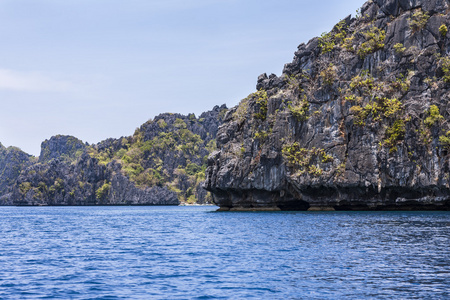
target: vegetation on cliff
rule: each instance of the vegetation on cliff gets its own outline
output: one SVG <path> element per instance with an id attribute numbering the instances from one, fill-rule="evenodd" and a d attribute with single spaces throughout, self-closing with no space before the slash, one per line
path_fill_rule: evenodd
<path id="1" fill-rule="evenodd" d="M 199 186 L 204 179 L 207 157 L 215 148 L 215 139 L 218 127 L 228 108 L 216 106 L 212 111 L 205 112 L 198 118 L 192 114 L 185 116 L 178 114 L 162 114 L 142 125 L 132 136 L 106 140 L 94 145 L 87 145 L 75 137 L 58 135 L 42 143 L 40 156 L 37 160 L 14 148 L 5 149 L 2 145 L 0 151 L 0 167 L 3 171 L 1 185 L 1 205 L 60 205 L 153 204 L 204 203 L 210 202 L 210 195 Z"/>
<path id="2" fill-rule="evenodd" d="M 30 163 L 35 160 L 32 156 L 27 154 L 16 147 L 11 147 L 5 148 L 0 142 L 0 203 L 7 201 L 7 197 L 11 192 L 12 188 L 14 185 L 22 170 Z"/>
<path id="3" fill-rule="evenodd" d="M 263 74 L 258 78 L 257 92 L 241 102 L 238 107 L 232 109 L 218 133 L 218 147 L 222 150 L 215 153 L 208 166 L 206 188 L 213 192 L 215 202 L 225 209 L 231 208 L 250 209 L 254 208 L 329 209 L 448 209 L 450 205 L 450 158 L 448 150 L 450 146 L 449 98 L 450 66 L 448 27 L 450 20 L 448 1 L 388 1 L 380 0 L 366 2 L 356 17 L 348 17 L 337 24 L 330 32 L 299 46 L 292 63 L 286 65 L 281 76 Z"/>

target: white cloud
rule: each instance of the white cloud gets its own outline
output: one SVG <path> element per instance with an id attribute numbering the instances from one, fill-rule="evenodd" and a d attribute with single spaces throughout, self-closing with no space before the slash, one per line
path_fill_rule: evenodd
<path id="1" fill-rule="evenodd" d="M 73 87 L 71 83 L 63 81 L 64 80 L 55 79 L 38 72 L 21 72 L 12 70 L 4 69 L 0 69 L 0 90 L 28 91 L 35 92 L 66 92 L 73 89 Z"/>

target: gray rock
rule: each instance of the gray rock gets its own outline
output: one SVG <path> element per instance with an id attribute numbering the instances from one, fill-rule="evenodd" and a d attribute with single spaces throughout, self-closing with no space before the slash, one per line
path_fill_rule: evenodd
<path id="1" fill-rule="evenodd" d="M 440 140 L 450 129 L 449 85 L 443 77 L 447 71 L 442 66 L 450 48 L 450 41 L 438 31 L 442 24 L 450 24 L 447 1 L 403 0 L 378 0 L 368 2 L 361 8 L 361 18 L 345 19 L 344 23 L 346 42 L 335 40 L 336 45 L 323 54 L 318 38 L 299 46 L 291 63 L 286 64 L 280 77 L 261 75 L 258 79 L 257 90 L 262 89 L 267 95 L 267 113 L 261 118 L 261 98 L 256 94 L 231 110 L 217 134 L 218 151 L 210 154 L 204 187 L 213 193 L 214 202 L 224 210 L 280 209 L 293 210 L 397 210 L 401 209 L 450 210 L 450 147 Z M 412 30 L 410 17 L 420 9 L 431 16 L 422 28 Z M 432 107 L 437 107 L 439 111 L 434 123 L 426 120 Z M 385 31 L 385 39 L 377 42 L 373 37 Z M 331 35 L 339 34 L 339 27 L 335 26 Z M 289 159 L 288 153 L 296 154 L 296 160 Z M 238 118 L 238 112 L 246 114 Z"/>
<path id="2" fill-rule="evenodd" d="M 144 152 L 139 157 L 139 166 L 145 169 L 160 170 L 175 189 L 185 194 L 194 195 L 198 203 L 207 203 L 210 197 L 206 190 L 202 189 L 195 176 L 194 181 L 183 172 L 177 172 L 178 168 L 188 169 L 189 164 L 198 168 L 193 171 L 195 175 L 206 161 L 220 125 L 227 110 L 226 105 L 216 106 L 210 111 L 202 113 L 198 119 L 192 114 L 185 116 L 178 114 L 162 114 L 142 125 L 137 132 L 138 136 L 123 137 L 118 139 L 110 138 L 90 147 L 75 137 L 58 135 L 42 142 L 40 158 L 36 159 L 17 148 L 11 147 L 7 149 L 0 144 L 0 205 L 178 205 L 180 201 L 176 192 L 170 190 L 167 184 L 138 183 L 130 179 L 122 167 L 120 153 L 126 153 L 133 143 L 139 146 L 150 145 L 161 136 L 182 137 L 186 135 L 185 141 L 176 140 L 173 145 L 158 144 L 151 150 L 142 150 L 138 147 L 131 149 Z M 183 150 L 183 142 L 190 142 L 191 137 L 196 145 Z"/>
<path id="3" fill-rule="evenodd" d="M 0 205 L 9 205 L 12 203 L 11 194 L 12 188 L 20 174 L 22 170 L 28 166 L 32 162 L 33 158 L 32 156 L 27 154 L 18 148 L 14 147 L 5 148 L 0 142 Z"/>
<path id="4" fill-rule="evenodd" d="M 71 160 L 75 159 L 78 151 L 79 156 L 87 146 L 80 140 L 72 136 L 56 135 L 58 136 L 51 137 L 50 140 L 45 140 L 41 145 L 41 152 L 39 158 L 39 162 L 47 162 L 53 159 L 62 157 L 66 159 Z"/>

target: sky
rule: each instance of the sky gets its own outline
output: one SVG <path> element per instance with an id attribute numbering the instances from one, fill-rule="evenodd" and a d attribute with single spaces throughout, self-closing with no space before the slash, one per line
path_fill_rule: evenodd
<path id="1" fill-rule="evenodd" d="M 41 142 L 57 134 L 72 135 L 92 144 L 110 137 L 130 136 L 138 126 L 161 113 L 168 112 L 199 115 L 217 105 L 235 106 L 249 94 L 255 91 L 257 78 L 262 73 L 281 75 L 284 64 L 291 62 L 298 45 L 332 29 L 333 25 L 350 14 L 355 15 L 363 0 L 137 0 L 0 0 L 0 142 L 5 146 L 16 146 L 33 155 L 39 155 Z"/>

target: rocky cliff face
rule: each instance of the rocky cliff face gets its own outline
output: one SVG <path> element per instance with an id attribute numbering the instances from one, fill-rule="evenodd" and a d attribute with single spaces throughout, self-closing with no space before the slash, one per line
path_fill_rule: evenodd
<path id="1" fill-rule="evenodd" d="M 139 188 L 122 173 L 120 164 L 115 161 L 106 165 L 99 163 L 98 159 L 91 157 L 88 153 L 84 153 L 75 161 L 70 163 L 60 158 L 52 159 L 48 164 L 33 164 L 21 173 L 13 187 L 9 203 L 13 205 L 178 205 L 179 201 L 175 192 L 159 187 L 145 187 Z"/>
<path id="2" fill-rule="evenodd" d="M 57 158 L 69 160 L 72 160 L 81 155 L 86 148 L 86 145 L 80 140 L 76 138 L 71 136 L 67 136 L 57 135 L 58 136 L 51 137 L 50 140 L 45 140 L 41 145 L 41 150 L 39 158 L 39 162 L 47 162 L 53 159 Z"/>
<path id="3" fill-rule="evenodd" d="M 42 142 L 40 158 L 35 159 L 16 148 L 4 148 L 0 143 L 0 205 L 178 205 L 181 201 L 203 203 L 208 202 L 210 196 L 199 185 L 206 178 L 204 174 L 208 155 L 215 149 L 215 139 L 218 128 L 227 109 L 225 106 L 217 106 L 212 110 L 204 113 L 198 118 L 192 114 L 187 116 L 176 114 L 162 114 L 138 128 L 133 136 L 116 139 L 108 139 L 95 145 L 87 145 L 75 137 L 58 135 Z"/>
<path id="4" fill-rule="evenodd" d="M 19 149 L 14 147 L 5 148 L 1 143 L 0 145 L 0 203 L 8 203 L 13 187 L 22 170 L 32 161 L 32 156 L 25 153 Z"/>
<path id="5" fill-rule="evenodd" d="M 450 168 L 449 161 L 450 139 L 450 67 L 449 0 L 378 0 L 365 3 L 357 17 L 348 17 L 335 26 L 332 31 L 299 46 L 292 62 L 286 65 L 281 76 L 263 74 L 258 79 L 257 90 L 228 112 L 217 136 L 217 150 L 209 157 L 205 188 L 213 193 L 214 202 L 224 210 L 333 210 L 450 209 Z"/>

